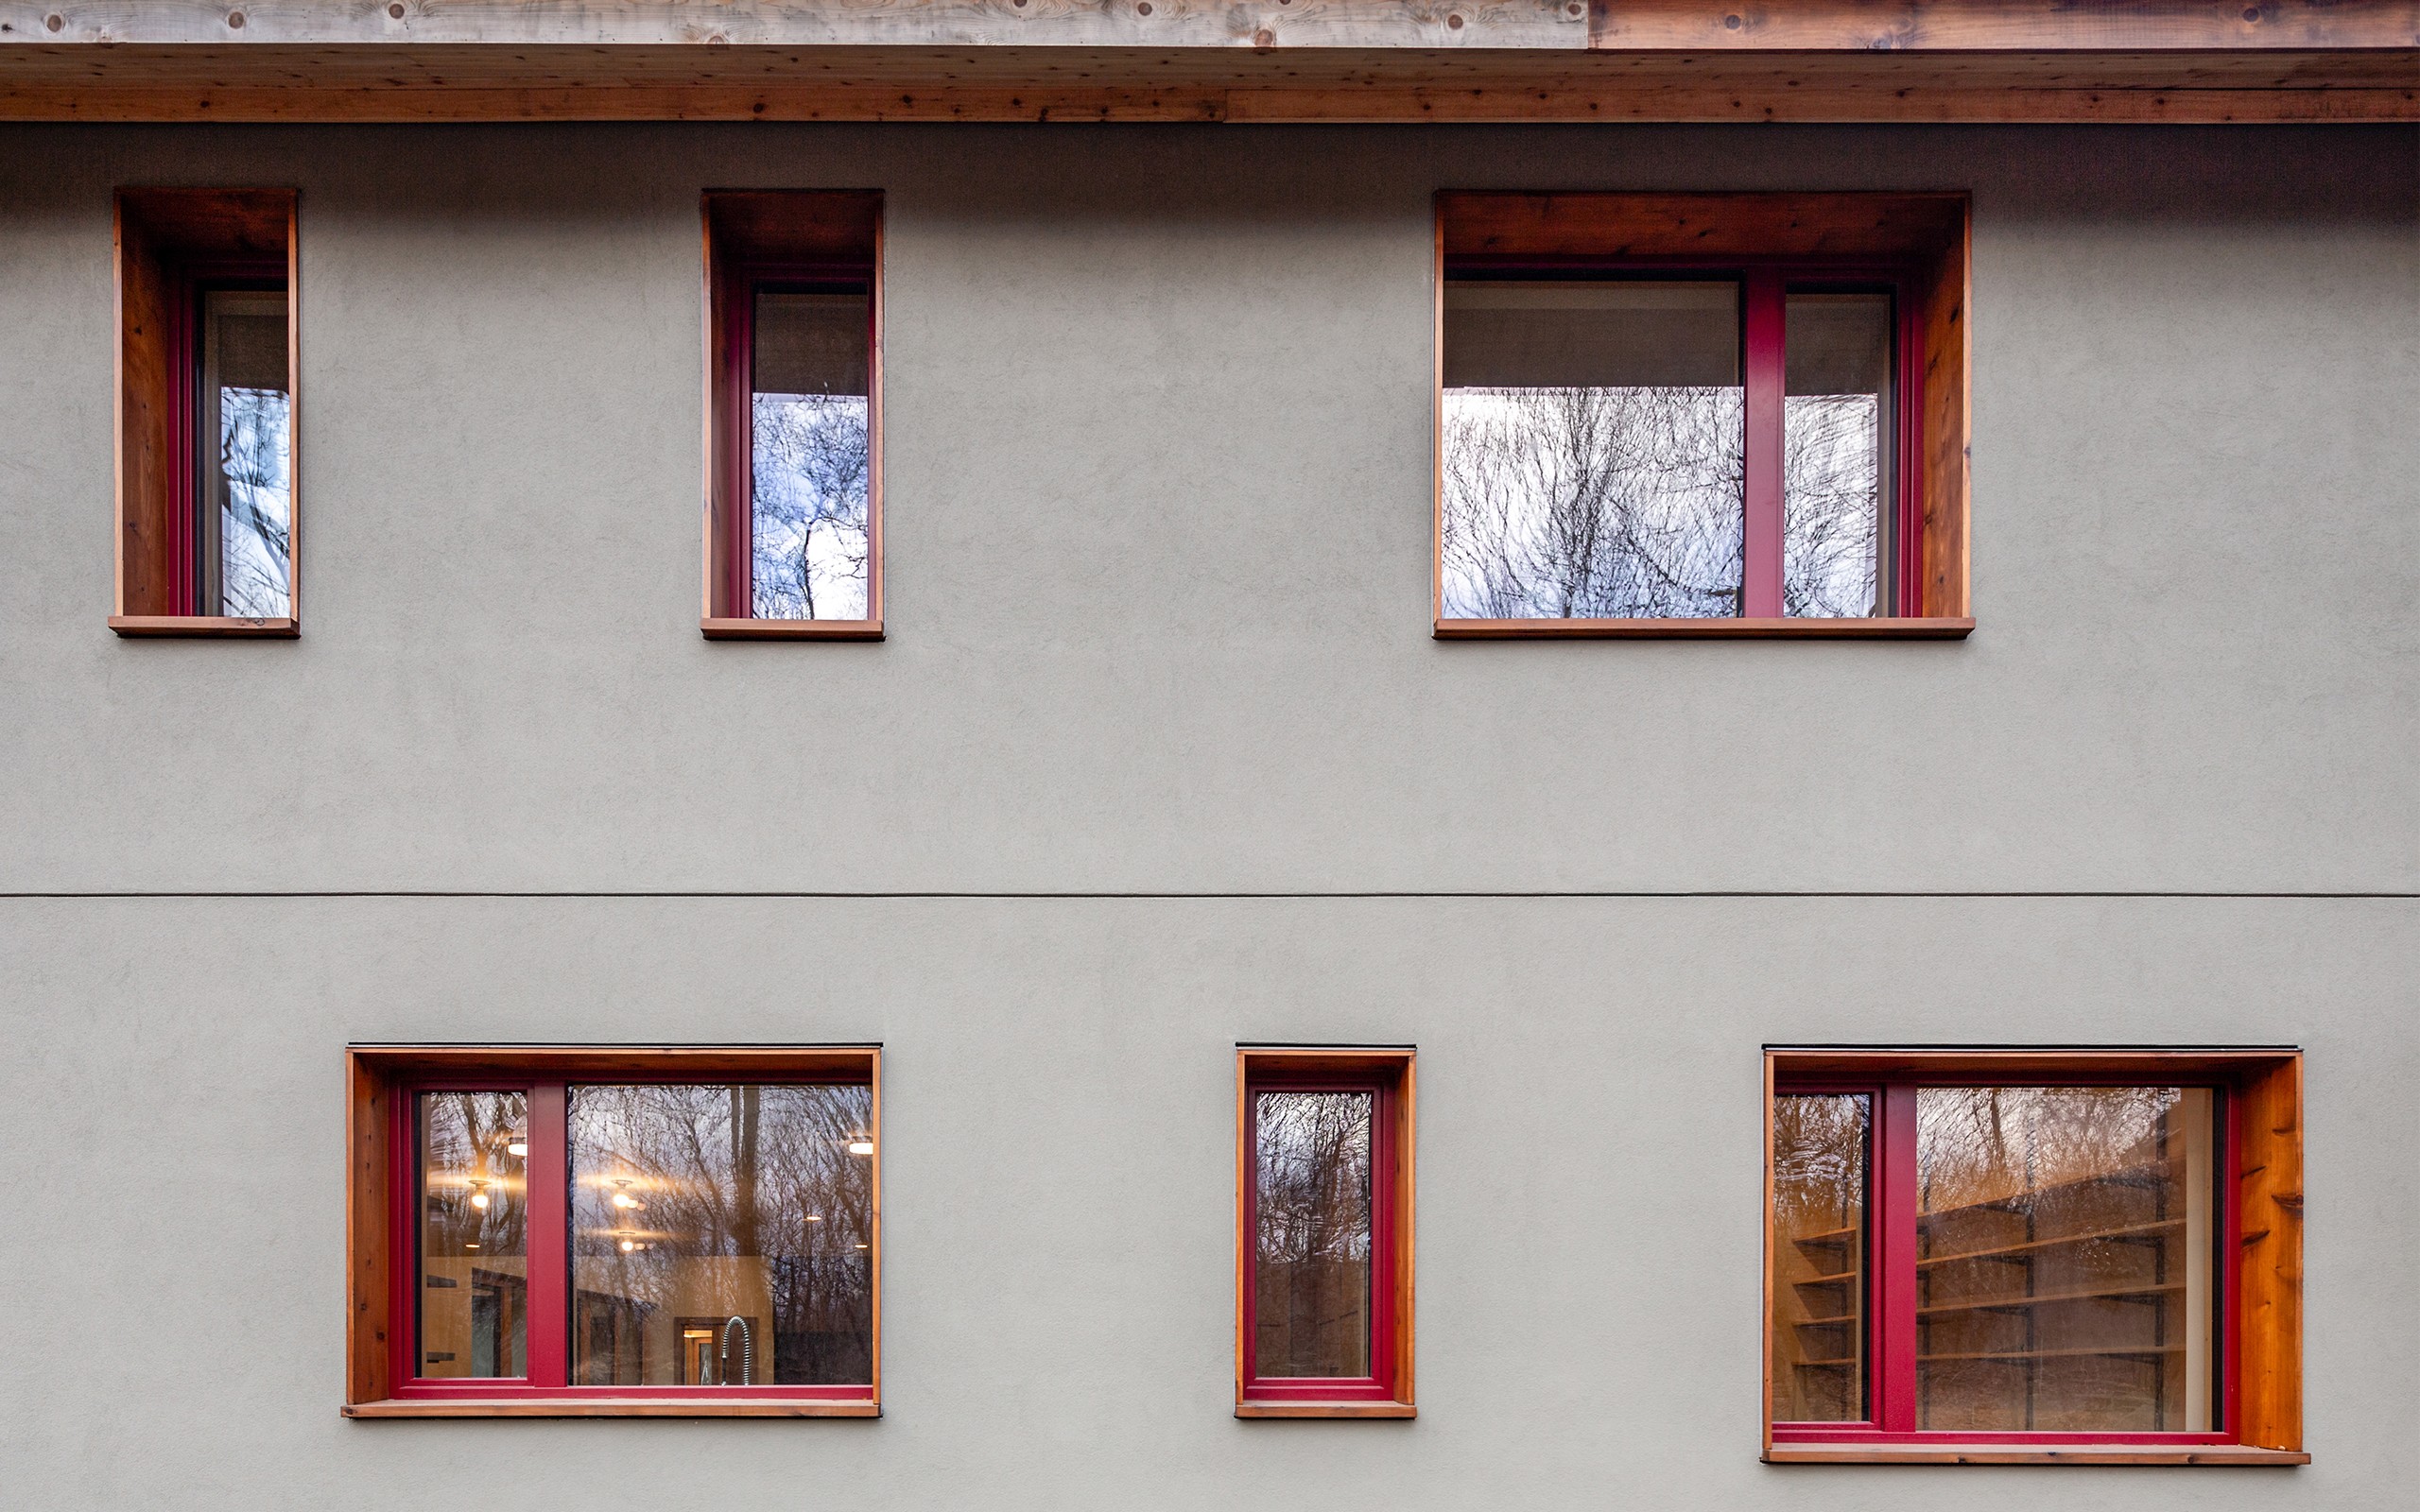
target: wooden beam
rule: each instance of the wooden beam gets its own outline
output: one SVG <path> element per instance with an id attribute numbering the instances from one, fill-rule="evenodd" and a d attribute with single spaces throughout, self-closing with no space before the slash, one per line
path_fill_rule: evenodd
<path id="1" fill-rule="evenodd" d="M 1591 0 L 1591 46 L 1606 49 L 1979 51 L 2405 48 L 2420 46 L 2420 0 L 2111 0 L 2089 6 L 2067 0 Z"/>

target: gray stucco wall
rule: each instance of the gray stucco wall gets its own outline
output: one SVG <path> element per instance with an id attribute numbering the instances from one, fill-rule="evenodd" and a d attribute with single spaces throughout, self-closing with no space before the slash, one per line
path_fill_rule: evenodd
<path id="1" fill-rule="evenodd" d="M 0 1447 L 9 1502 L 70 1508 L 448 1504 L 1205 1507 L 1283 1500 L 1416 1506 L 2398 1507 L 2420 1395 L 2420 1173 L 2414 593 L 2420 575 L 2420 131 L 2387 130 L 866 129 L 8 129 L 0 132 L 0 1138 L 9 1199 L 0 1248 Z M 1975 192 L 1975 637 L 1962 644 L 1440 644 L 1428 639 L 1428 199 L 1437 187 L 1969 187 Z M 2309 1468 L 2295 1472 L 1779 1469 L 1757 1465 L 1757 1046 L 1765 1040 L 2300 1042 L 2309 1048 Z M 406 1040 L 886 1041 L 885 1405 L 877 1423 L 348 1423 L 340 1420 L 340 1045 Z M 114 183 L 294 183 L 302 188 L 304 637 L 296 643 L 121 643 L 110 634 L 110 190 Z M 876 184 L 888 190 L 888 643 L 710 645 L 697 637 L 700 188 Z M 1410 1424 L 1238 1423 L 1230 1418 L 1232 1043 L 1245 1038 L 1421 1044 L 1420 1419 Z"/>

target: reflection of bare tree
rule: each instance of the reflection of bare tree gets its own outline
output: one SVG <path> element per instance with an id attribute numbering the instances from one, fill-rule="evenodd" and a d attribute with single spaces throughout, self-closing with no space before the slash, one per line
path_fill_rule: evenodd
<path id="1" fill-rule="evenodd" d="M 1880 511 L 1879 401 L 1871 394 L 1789 396 L 1785 403 L 1784 493 L 1785 613 L 1792 616 L 1853 617 L 1882 613 L 1876 600 L 1877 536 Z"/>
<path id="2" fill-rule="evenodd" d="M 1263 1376 L 1358 1376 L 1369 1372 L 1369 1297 L 1372 1228 L 1372 1095 L 1368 1092 L 1287 1091 L 1260 1093 L 1255 1102 L 1257 1241 L 1255 1323 L 1257 1368 Z"/>
<path id="3" fill-rule="evenodd" d="M 668 1332 L 676 1317 L 740 1315 L 772 1331 L 754 1341 L 759 1383 L 856 1384 L 872 1377 L 872 1160 L 849 1148 L 870 1137 L 871 1090 L 862 1086 L 576 1086 L 570 1102 L 575 1283 L 579 1304 L 575 1324 L 575 1378 L 585 1383 L 666 1383 L 677 1379 L 677 1355 Z"/>
<path id="4" fill-rule="evenodd" d="M 419 1099 L 423 1177 L 416 1372 L 441 1378 L 517 1376 L 525 1372 L 527 1349 L 527 1182 L 526 1142 L 526 1096 L 519 1092 L 424 1092 Z"/>
<path id="5" fill-rule="evenodd" d="M 277 390 L 231 387 L 219 388 L 219 464 L 224 482 L 220 524 L 220 613 L 236 616 L 274 617 L 287 615 L 290 514 L 288 395 Z"/>
<path id="6" fill-rule="evenodd" d="M 1839 1421 L 1858 1418 L 1863 1408 L 1863 1314 L 1869 1101 L 1854 1094 L 1789 1094 L 1773 1099 L 1772 1289 L 1772 1408 L 1777 1419 Z"/>
<path id="7" fill-rule="evenodd" d="M 1448 617 L 1714 617 L 1736 613 L 1741 578 L 1743 442 L 1741 392 L 1736 387 L 1640 387 L 1456 388 L 1445 394 L 1443 522 L 1444 612 Z"/>
<path id="8" fill-rule="evenodd" d="M 2181 1089 L 2147 1087 L 2064 1088 L 2020 1087 L 1926 1088 L 1919 1099 L 1919 1171 L 1927 1211 L 2005 1198 L 2026 1191 L 2069 1183 L 2148 1162 L 2171 1138 L 2170 1117 L 2181 1102 Z"/>
<path id="9" fill-rule="evenodd" d="M 753 612 L 758 618 L 860 618 L 866 614 L 870 462 L 867 399 L 861 395 L 774 394 L 753 395 Z"/>

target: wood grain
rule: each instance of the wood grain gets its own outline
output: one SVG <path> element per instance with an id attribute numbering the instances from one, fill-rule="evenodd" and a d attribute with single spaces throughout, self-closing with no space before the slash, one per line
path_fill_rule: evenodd
<path id="1" fill-rule="evenodd" d="M 109 628 L 126 638 L 210 637 L 291 639 L 299 636 L 299 621 L 292 617 L 251 617 L 121 614 L 109 617 Z M 157 576 L 147 578 L 130 578 L 121 570 L 121 593 L 130 589 L 146 593 L 158 592 L 161 580 Z"/>
<path id="2" fill-rule="evenodd" d="M 1772 1445 L 1761 1457 L 1771 1464 L 1911 1464 L 2288 1467 L 2310 1463 L 2308 1453 L 2234 1445 L 2202 1445 L 2167 1450 L 2130 1446 L 2072 1445 L 2031 1447 L 2007 1444 L 1873 1445 L 1843 1442 L 1835 1444 L 1801 1443 Z"/>
<path id="3" fill-rule="evenodd" d="M 1233 1413 L 1236 1418 L 1260 1419 L 1408 1419 L 1418 1417 L 1416 1405 L 1407 1402 L 1290 1402 L 1237 1401 Z"/>
<path id="4" fill-rule="evenodd" d="M 2302 1448 L 2303 1205 L 2302 1068 L 2299 1056 L 2285 1059 L 2242 1091 L 2238 1179 L 2241 1246 L 2238 1267 L 2239 1298 L 2238 1307 L 2240 1434 L 2247 1443 L 2287 1452 Z"/>
<path id="5" fill-rule="evenodd" d="M 2208 122 L 2420 119 L 2420 49 L 1930 51 L 1924 50 L 1769 51 L 1286 47 L 829 46 L 185 44 L 12 43 L 0 37 L 0 119 L 129 121 L 769 120 L 946 121 L 1943 121 Z"/>
<path id="6" fill-rule="evenodd" d="M 883 1415 L 878 1400 L 758 1399 L 754 1400 L 565 1398 L 557 1400 L 388 1399 L 345 1403 L 342 1416 L 361 1419 L 506 1418 L 878 1418 Z"/>
<path id="7" fill-rule="evenodd" d="M 347 1121 L 346 1252 L 347 1258 L 346 1402 L 349 1407 L 384 1399 L 390 1380 L 389 1326 L 392 1255 L 389 1129 L 391 1125 L 387 1080 L 372 1066 L 350 1053 L 347 1057 Z"/>
<path id="8" fill-rule="evenodd" d="M 2420 44 L 2420 3 L 2407 0 L 2122 0 L 2082 6 L 2067 0 L 1591 0 L 1590 45 L 1602 49 L 1668 48 L 1700 50 L 2057 50 L 2082 48 L 2210 49 L 2394 48 Z"/>

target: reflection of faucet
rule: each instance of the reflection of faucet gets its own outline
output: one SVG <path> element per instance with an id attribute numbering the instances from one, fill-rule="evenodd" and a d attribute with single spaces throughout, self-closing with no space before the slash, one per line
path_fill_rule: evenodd
<path id="1" fill-rule="evenodd" d="M 726 1384 L 729 1380 L 727 1361 L 730 1357 L 731 1332 L 735 1327 L 740 1331 L 741 1344 L 739 1384 L 752 1385 L 753 1363 L 752 1323 L 742 1315 L 731 1315 L 722 1327 L 717 1364 Z"/>

